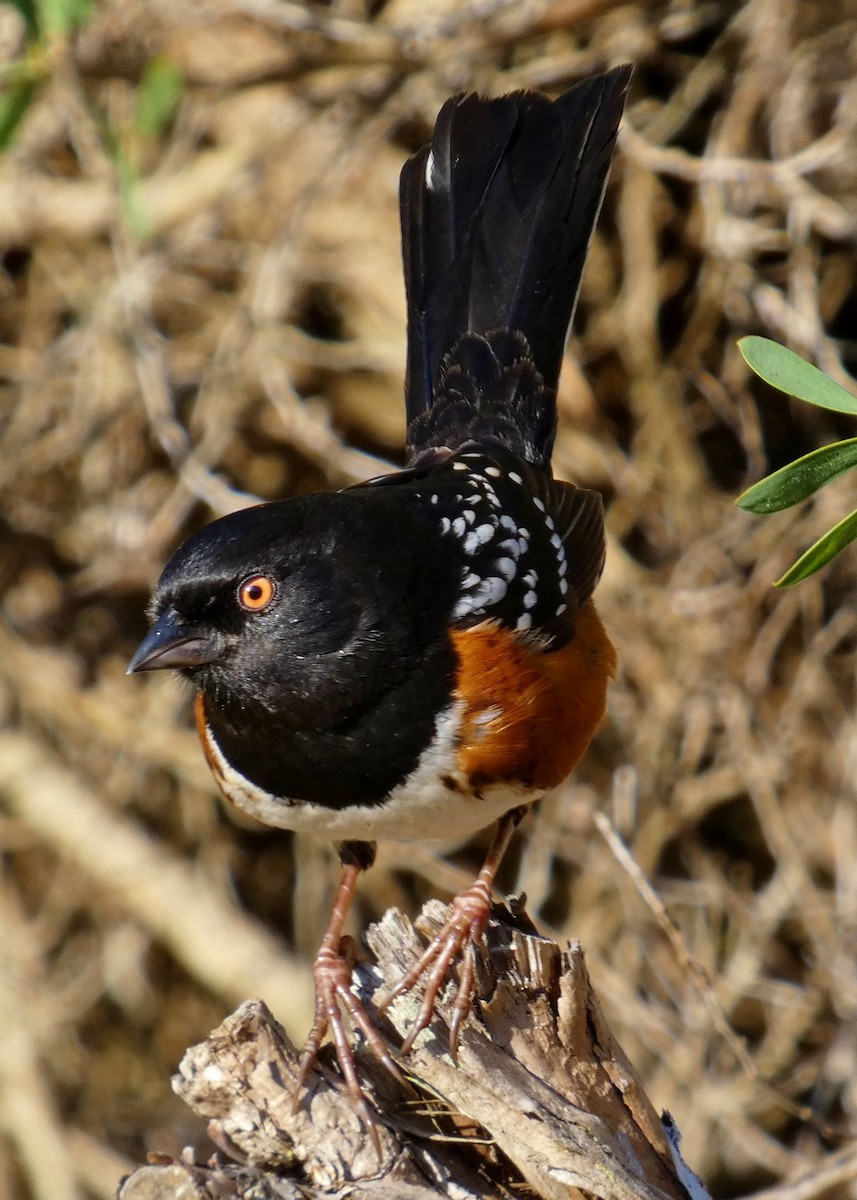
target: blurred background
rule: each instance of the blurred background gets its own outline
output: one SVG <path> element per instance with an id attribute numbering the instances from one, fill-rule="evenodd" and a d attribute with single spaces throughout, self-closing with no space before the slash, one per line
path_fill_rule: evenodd
<path id="1" fill-rule="evenodd" d="M 524 822 L 500 884 L 527 892 L 532 917 L 557 938 L 578 937 L 616 1033 L 658 1105 L 675 1114 L 687 1159 L 721 1198 L 816 1175 L 798 1196 L 851 1194 L 857 1161 L 857 853 L 855 677 L 857 549 L 799 588 L 777 593 L 770 584 L 822 532 L 857 504 L 855 482 L 846 476 L 802 509 L 762 520 L 736 511 L 732 498 L 751 480 L 826 441 L 855 434 L 853 420 L 791 402 L 748 375 L 735 340 L 751 331 L 784 341 L 850 387 L 857 356 L 857 8 L 852 0 L 330 0 L 24 0 L 0 6 L 0 421 L 0 1199 L 112 1197 L 119 1175 L 151 1151 L 210 1150 L 199 1122 L 172 1096 L 168 1082 L 180 1057 L 245 997 L 263 995 L 296 1040 L 310 1025 L 310 967 L 336 871 L 327 848 L 243 823 L 222 811 L 190 725 L 188 694 L 171 678 L 126 679 L 124 666 L 144 631 L 147 596 L 169 551 L 204 521 L 253 501 L 349 484 L 402 462 L 404 329 L 396 182 L 404 158 L 426 140 L 441 102 L 457 90 L 563 89 L 586 73 L 627 59 L 637 64 L 628 112 L 562 378 L 556 473 L 602 491 L 609 508 L 610 559 L 597 599 L 623 661 L 605 724 L 575 780 Z M 393 903 L 407 910 L 468 883 L 487 843 L 484 834 L 465 846 L 383 846 L 355 907 L 355 932 Z"/>

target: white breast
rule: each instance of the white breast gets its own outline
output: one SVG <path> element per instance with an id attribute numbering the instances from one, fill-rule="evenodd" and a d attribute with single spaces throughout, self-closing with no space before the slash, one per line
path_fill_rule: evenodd
<path id="1" fill-rule="evenodd" d="M 462 704 L 459 700 L 439 716 L 432 741 L 421 756 L 413 773 L 378 805 L 361 804 L 337 809 L 318 803 L 275 796 L 248 781 L 229 764 L 220 751 L 206 722 L 204 729 L 209 761 L 221 790 L 229 801 L 265 824 L 335 841 L 348 840 L 454 841 L 491 824 L 511 808 L 538 800 L 544 793 L 544 789 L 523 790 L 520 784 L 494 784 L 475 795 L 457 764 L 457 733 L 460 726 Z"/>

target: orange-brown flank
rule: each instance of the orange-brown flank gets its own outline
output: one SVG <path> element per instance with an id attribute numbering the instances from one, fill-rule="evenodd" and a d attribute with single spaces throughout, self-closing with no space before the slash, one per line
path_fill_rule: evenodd
<path id="1" fill-rule="evenodd" d="M 458 757 L 459 765 L 475 790 L 495 782 L 516 781 L 547 791 L 562 782 L 580 761 L 604 715 L 608 680 L 616 673 L 617 655 L 591 602 L 576 616 L 574 637 L 557 652 L 540 653 L 507 629 L 489 623 L 451 634 L 458 661 L 456 696 L 465 704 Z"/>

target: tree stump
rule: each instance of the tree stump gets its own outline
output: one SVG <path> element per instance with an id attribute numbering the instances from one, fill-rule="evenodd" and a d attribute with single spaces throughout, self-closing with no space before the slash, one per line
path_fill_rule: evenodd
<path id="1" fill-rule="evenodd" d="M 477 953 L 477 1002 L 462 1031 L 458 1064 L 451 1062 L 444 1023 L 436 1016 L 402 1064 L 412 1088 L 406 1091 L 366 1050 L 358 1048 L 358 1064 L 366 1092 L 377 1112 L 381 1159 L 339 1080 L 330 1048 L 325 1047 L 296 1113 L 292 1102 L 299 1055 L 262 1001 L 247 1001 L 201 1044 L 188 1050 L 172 1085 L 203 1119 L 223 1155 L 202 1166 L 187 1153 L 180 1161 L 155 1162 L 134 1172 L 120 1187 L 119 1200 L 281 1200 L 344 1194 L 355 1200 L 508 1199 L 509 1195 L 548 1200 L 587 1195 L 603 1200 L 681 1200 L 706 1194 L 681 1159 L 671 1119 L 659 1117 L 609 1028 L 594 993 L 579 944 L 565 950 L 537 933 L 518 902 L 494 908 L 483 948 Z M 374 996 L 397 981 L 423 948 L 413 924 L 393 909 L 367 935 L 377 963 L 356 965 L 353 985 L 372 1014 Z M 415 1013 L 419 995 L 401 997 L 377 1023 L 393 1045 L 400 1043 Z M 442 925 L 447 908 L 434 900 L 424 908 L 417 926 L 429 935 Z"/>

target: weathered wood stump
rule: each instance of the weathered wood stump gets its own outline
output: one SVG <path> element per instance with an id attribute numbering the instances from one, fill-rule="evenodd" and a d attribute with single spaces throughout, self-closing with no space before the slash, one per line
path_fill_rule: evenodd
<path id="1" fill-rule="evenodd" d="M 463 1029 L 457 1066 L 450 1060 L 443 1022 L 436 1018 L 403 1063 L 413 1090 L 405 1090 L 366 1052 L 359 1053 L 360 1074 L 378 1113 L 381 1160 L 340 1083 L 326 1048 L 296 1113 L 291 1108 L 299 1055 L 262 1001 L 246 1002 L 201 1044 L 186 1052 L 174 1088 L 203 1119 L 224 1157 L 203 1166 L 190 1161 L 154 1163 L 137 1171 L 120 1187 L 120 1200 L 210 1200 L 229 1197 L 264 1200 L 346 1194 L 355 1200 L 425 1200 L 442 1195 L 468 1200 L 517 1196 L 554 1200 L 586 1194 L 604 1200 L 680 1200 L 703 1190 L 681 1161 L 671 1122 L 658 1116 L 604 1019 L 577 944 L 564 951 L 538 934 L 515 901 L 495 908 L 477 968 L 478 1005 Z M 372 997 L 397 980 L 418 956 L 422 945 L 413 925 L 393 909 L 367 934 L 377 964 L 359 964 L 354 971 L 355 988 L 372 1013 Z M 419 997 L 400 999 L 379 1023 L 394 1045 L 408 1027 Z M 446 907 L 434 900 L 424 908 L 419 927 L 430 933 L 442 924 Z"/>

